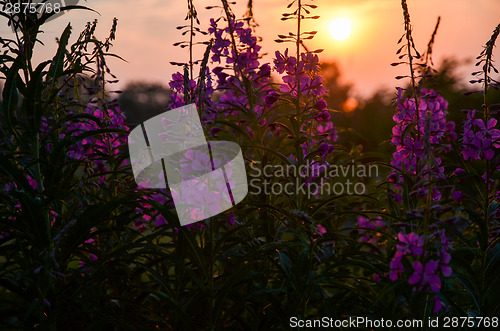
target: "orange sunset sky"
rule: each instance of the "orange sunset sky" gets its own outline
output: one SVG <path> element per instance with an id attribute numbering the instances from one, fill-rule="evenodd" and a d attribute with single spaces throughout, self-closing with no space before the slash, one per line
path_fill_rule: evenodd
<path id="1" fill-rule="evenodd" d="M 113 73 L 120 79 L 119 88 L 131 81 L 144 80 L 168 84 L 171 74 L 179 69 L 170 65 L 170 61 L 187 62 L 187 51 L 171 45 L 183 38 L 175 27 L 183 24 L 187 9 L 187 1 L 173 0 L 147 0 L 143 1 L 121 0 L 81 0 L 79 4 L 87 6 L 99 12 L 100 16 L 92 12 L 74 11 L 66 14 L 47 24 L 42 39 L 46 46 L 39 45 L 35 57 L 36 62 L 50 58 L 56 49 L 55 39 L 70 21 L 73 26 L 73 37 L 77 36 L 87 21 L 97 18 L 99 22 L 98 36 L 103 38 L 107 36 L 113 17 L 118 17 L 118 33 L 112 51 L 128 61 L 110 60 L 109 64 Z M 395 53 L 397 49 L 396 42 L 403 33 L 403 17 L 400 0 L 317 0 L 310 2 L 320 6 L 312 13 L 321 16 L 319 20 L 307 22 L 305 30 L 318 30 L 317 36 L 307 44 L 310 49 L 324 48 L 319 58 L 324 61 L 335 60 L 341 65 L 343 81 L 354 85 L 353 96 L 366 96 L 381 88 L 392 88 L 402 83 L 395 80 L 393 76 L 407 74 L 407 67 L 391 67 L 390 63 L 397 61 Z M 437 17 L 441 15 L 441 23 L 434 49 L 434 63 L 439 64 L 443 58 L 453 56 L 461 60 L 472 59 L 479 54 L 494 29 L 500 22 L 500 0 L 408 0 L 416 47 L 423 52 L 433 30 Z M 263 38 L 262 52 L 269 53 L 261 62 L 271 62 L 275 50 L 283 50 L 287 45 L 274 43 L 275 36 L 295 30 L 292 21 L 283 22 L 279 19 L 289 1 L 281 0 L 253 0 L 255 17 L 258 24 L 257 34 Z M 332 38 L 328 30 L 329 23 L 336 17 L 346 17 L 352 21 L 352 33 L 345 41 L 337 41 Z M 194 0 L 201 22 L 201 28 L 206 31 L 210 17 L 219 17 L 220 9 L 206 10 L 205 6 L 219 5 L 217 0 Z M 245 13 L 247 1 L 236 0 L 233 10 L 239 18 Z M 465 81 L 474 69 L 472 60 L 460 69 Z M 0 18 L 1 24 L 0 35 L 7 37 L 12 36 L 4 18 Z M 203 54 L 204 46 L 198 46 L 195 53 L 197 59 Z"/>

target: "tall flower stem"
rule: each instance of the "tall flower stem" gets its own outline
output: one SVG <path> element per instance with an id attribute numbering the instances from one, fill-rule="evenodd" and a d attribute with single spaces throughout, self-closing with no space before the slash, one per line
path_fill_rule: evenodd
<path id="1" fill-rule="evenodd" d="M 420 138 L 419 121 L 419 114 L 418 112 L 419 106 L 417 94 L 417 89 L 415 75 L 413 67 L 413 56 L 411 51 L 414 46 L 412 35 L 412 28 L 410 20 L 410 17 L 407 5 L 406 0 L 402 0 L 402 4 L 404 15 L 404 20 L 406 35 L 407 48 L 410 73 L 412 92 L 415 102 L 417 121 L 417 138 Z M 420 54 L 416 54 L 418 59 L 419 55 Z"/>
<path id="2" fill-rule="evenodd" d="M 190 32 L 189 51 L 189 61 L 190 79 L 192 80 L 194 79 L 193 74 L 193 45 L 194 25 L 194 9 L 192 0 L 188 0 L 188 6 L 190 22 L 190 29 L 189 34 Z"/>
<path id="3" fill-rule="evenodd" d="M 414 44 L 412 36 L 412 29 L 409 12 L 406 0 L 401 1 L 404 17 L 405 35 L 408 61 L 410 72 L 410 80 L 413 98 L 415 103 L 416 123 L 416 130 L 417 141 L 420 141 L 420 131 L 419 122 L 420 118 L 418 96 L 415 75 L 413 65 L 413 61 L 412 48 L 414 48 Z M 420 161 L 417 156 L 415 173 L 417 176 L 420 172 Z"/>
<path id="4" fill-rule="evenodd" d="M 489 115 L 489 108 L 488 104 L 487 95 L 489 87 L 489 79 L 490 81 L 489 73 L 493 67 L 494 70 L 492 56 L 493 48 L 495 44 L 497 38 L 500 32 L 500 23 L 495 29 L 483 52 L 484 56 L 483 74 L 484 78 L 483 87 L 483 116 L 484 122 L 486 127 L 488 127 Z M 488 243 L 489 223 L 489 215 L 488 211 L 489 207 L 490 185 L 490 176 L 491 164 L 490 160 L 486 159 L 485 186 L 485 195 L 484 200 L 483 211 L 485 219 L 485 226 L 486 232 L 483 238 L 483 248 L 485 249 Z"/>
<path id="5" fill-rule="evenodd" d="M 300 57 L 300 51 L 301 37 L 300 39 L 301 31 L 301 14 L 302 4 L 301 0 L 298 0 L 297 19 L 297 25 L 296 48 L 296 53 L 297 65 L 298 65 Z M 300 97 L 301 93 L 300 88 L 300 83 L 299 79 L 298 66 L 297 68 L 295 77 L 296 81 L 297 95 L 296 103 L 296 107 L 298 118 L 299 124 L 299 135 L 302 122 L 301 124 L 301 119 L 302 115 L 301 112 Z"/>
<path id="6" fill-rule="evenodd" d="M 231 39 L 231 46 L 233 51 L 235 55 L 238 54 L 237 46 L 235 37 L 234 36 L 234 30 L 233 26 L 231 22 L 235 19 L 234 14 L 232 13 L 228 3 L 227 0 L 221 0 L 223 5 L 224 11 L 225 12 L 228 23 L 229 34 Z M 234 61 L 233 65 L 233 69 L 236 75 L 237 75 L 241 78 L 242 74 L 241 70 L 236 64 Z"/>

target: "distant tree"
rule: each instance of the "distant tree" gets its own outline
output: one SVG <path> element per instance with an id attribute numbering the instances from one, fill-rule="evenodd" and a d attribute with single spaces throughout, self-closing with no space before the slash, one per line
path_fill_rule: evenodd
<path id="1" fill-rule="evenodd" d="M 349 97 L 351 91 L 352 85 L 341 82 L 341 69 L 337 62 L 323 62 L 320 68 L 328 93 L 327 97 L 325 99 L 330 109 L 338 110 L 342 110 L 344 104 Z"/>
<path id="2" fill-rule="evenodd" d="M 390 139 L 390 134 L 392 127 L 392 112 L 393 114 L 392 100 L 394 96 L 388 91 L 378 91 L 372 96 L 364 100 L 352 98 L 352 84 L 342 82 L 341 69 L 337 62 L 328 62 L 322 64 L 321 69 L 325 82 L 325 86 L 329 92 L 326 98 L 329 108 L 334 110 L 333 117 L 333 122 L 339 133 L 339 143 L 343 145 L 357 146 L 361 145 L 363 150 L 368 151 L 372 151 L 378 148 L 379 144 Z M 387 145 L 384 150 L 388 150 L 391 146 Z"/>
<path id="3" fill-rule="evenodd" d="M 118 100 L 122 111 L 124 112 L 127 118 L 127 123 L 131 126 L 135 126 L 154 116 L 166 111 L 166 107 L 168 103 L 171 93 L 170 89 L 159 83 L 138 81 L 127 84 L 120 95 Z"/>
<path id="4" fill-rule="evenodd" d="M 392 147 L 390 143 L 392 128 L 394 124 L 392 119 L 394 112 L 393 100 L 397 94 L 389 90 L 378 90 L 369 98 L 360 101 L 359 107 L 354 111 L 350 117 L 350 126 L 359 136 L 359 141 L 363 146 L 365 151 L 372 151 L 376 150 L 382 152 L 392 152 Z"/>

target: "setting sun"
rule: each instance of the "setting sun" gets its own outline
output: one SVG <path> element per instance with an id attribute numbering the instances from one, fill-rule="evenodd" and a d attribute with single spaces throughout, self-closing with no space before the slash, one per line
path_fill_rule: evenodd
<path id="1" fill-rule="evenodd" d="M 351 32 L 351 20 L 347 18 L 339 18 L 332 20 L 329 26 L 329 31 L 332 37 L 336 40 L 341 41 L 345 40 L 350 36 Z"/>

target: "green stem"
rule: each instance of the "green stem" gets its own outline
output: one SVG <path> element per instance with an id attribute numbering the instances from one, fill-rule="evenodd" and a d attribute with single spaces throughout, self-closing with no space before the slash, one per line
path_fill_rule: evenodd
<path id="1" fill-rule="evenodd" d="M 300 143 L 301 139 L 301 131 L 303 124 L 302 112 L 301 105 L 301 94 L 298 67 L 300 60 L 301 31 L 302 13 L 302 0 L 298 0 L 297 17 L 297 24 L 296 47 L 296 60 L 297 66 L 295 70 L 295 82 L 297 93 L 295 101 L 295 105 L 297 117 L 297 123 L 295 137 L 295 146 L 298 163 L 299 169 L 304 162 L 304 157 Z M 298 209 L 302 208 L 302 203 L 303 199 L 299 199 L 298 204 Z M 303 178 L 299 176 L 300 184 L 301 186 L 303 183 Z"/>
<path id="2" fill-rule="evenodd" d="M 189 50 L 189 54 L 190 58 L 189 61 L 190 75 L 190 79 L 193 80 L 193 41 L 194 21 L 194 15 L 193 4 L 192 0 L 188 0 L 188 4 L 189 8 L 188 7 L 190 19 L 190 35 Z"/>
<path id="3" fill-rule="evenodd" d="M 298 66 L 300 59 L 300 48 L 301 40 L 300 36 L 301 32 L 301 11 L 302 7 L 301 0 L 298 0 L 297 19 L 297 25 L 296 48 L 296 54 L 297 66 L 295 76 L 296 80 L 297 98 L 296 106 L 299 124 L 299 136 L 300 134 L 300 130 L 302 126 L 302 114 L 300 104 L 300 99 L 301 93 L 300 88 L 300 84 L 298 72 Z"/>
<path id="4" fill-rule="evenodd" d="M 489 188 L 490 176 L 490 161 L 486 159 L 486 168 L 485 181 L 483 205 L 483 209 L 485 225 L 484 229 L 486 230 L 482 237 L 482 241 L 481 245 L 486 257 L 486 251 L 488 243 L 489 225 L 489 215 L 488 211 L 489 205 L 489 198 L 490 192 Z M 488 80 L 487 72 L 490 63 L 487 58 L 485 66 L 484 73 L 484 78 L 483 105 L 483 116 L 486 128 L 488 127 L 489 113 L 489 108 L 487 104 Z"/>

